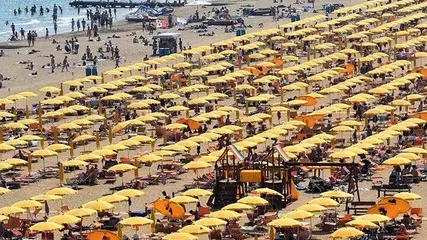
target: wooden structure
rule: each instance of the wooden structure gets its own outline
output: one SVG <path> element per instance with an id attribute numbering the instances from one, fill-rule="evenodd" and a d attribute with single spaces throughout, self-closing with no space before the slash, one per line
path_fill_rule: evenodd
<path id="1" fill-rule="evenodd" d="M 235 202 L 240 198 L 247 194 L 250 190 L 251 186 L 256 185 L 259 187 L 265 187 L 273 189 L 283 194 L 285 193 L 285 179 L 283 174 L 284 164 L 283 160 L 274 157 L 274 152 L 273 148 L 262 155 L 258 155 L 251 152 L 248 155 L 244 160 L 239 162 L 233 155 L 229 155 L 231 151 L 227 148 L 217 161 L 215 164 L 215 173 L 216 179 L 212 201 L 213 208 L 220 208 L 231 203 Z M 282 204 L 282 198 L 279 196 L 269 196 L 268 199 L 274 205 L 272 207 L 281 208 Z"/>
<path id="2" fill-rule="evenodd" d="M 273 189 L 284 195 L 284 198 L 277 196 L 267 196 L 273 208 L 282 208 L 292 201 L 292 196 L 296 196 L 292 191 L 297 191 L 294 184 L 292 174 L 296 167 L 306 166 L 321 167 L 345 167 L 349 170 L 348 185 L 348 192 L 356 196 L 354 201 L 360 201 L 360 194 L 358 188 L 358 183 L 359 179 L 358 172 L 358 163 L 318 162 L 299 162 L 285 161 L 277 154 L 274 145 L 262 155 L 256 155 L 250 151 L 243 161 L 238 161 L 228 148 L 224 151 L 215 164 L 215 172 L 216 180 L 213 194 L 209 202 L 214 208 L 220 208 L 224 206 L 235 202 L 240 198 L 249 193 L 253 186 Z M 347 210 L 350 202 L 346 201 Z"/>

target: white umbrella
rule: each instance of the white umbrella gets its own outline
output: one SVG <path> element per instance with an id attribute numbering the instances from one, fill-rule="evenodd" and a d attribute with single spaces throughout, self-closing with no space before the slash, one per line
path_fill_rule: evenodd
<path id="1" fill-rule="evenodd" d="M 211 3 L 206 1 L 200 0 L 195 0 L 197 1 L 193 1 L 184 5 L 188 6 L 208 6 L 213 4 Z"/>
<path id="2" fill-rule="evenodd" d="M 197 11 L 199 10 L 199 6 L 208 6 L 213 4 L 211 3 L 206 1 L 200 0 L 195 0 L 197 1 L 193 1 L 189 3 L 185 4 L 185 6 L 197 6 Z"/>

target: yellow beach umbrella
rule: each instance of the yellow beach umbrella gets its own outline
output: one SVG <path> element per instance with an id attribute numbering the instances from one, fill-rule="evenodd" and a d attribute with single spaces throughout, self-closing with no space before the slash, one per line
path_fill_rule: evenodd
<path id="1" fill-rule="evenodd" d="M 97 200 L 102 201 L 104 201 L 108 203 L 116 203 L 123 202 L 128 200 L 128 197 L 122 196 L 123 195 L 110 194 L 112 195 L 107 195 L 102 197 Z"/>
<path id="2" fill-rule="evenodd" d="M 63 214 L 55 216 L 54 216 L 47 219 L 47 222 L 51 222 L 63 225 L 65 224 L 70 225 L 75 224 L 79 222 L 81 222 L 81 218 L 72 215 L 68 215 Z"/>
<path id="3" fill-rule="evenodd" d="M 267 225 L 270 226 L 277 228 L 293 228 L 302 226 L 302 223 L 293 219 L 287 218 L 279 218 L 281 219 L 276 219 L 268 223 Z"/>
<path id="4" fill-rule="evenodd" d="M 194 189 L 190 189 L 182 193 L 182 195 L 186 196 L 195 197 L 209 196 L 213 194 L 211 191 L 206 190 L 197 188 L 192 188 Z"/>
<path id="5" fill-rule="evenodd" d="M 98 212 L 96 210 L 89 208 L 77 208 L 66 212 L 65 214 L 67 215 L 71 215 L 73 216 L 82 218 L 83 217 L 87 217 L 93 215 L 94 215 Z"/>
<path id="6" fill-rule="evenodd" d="M 176 196 L 172 198 L 171 197 L 170 201 L 173 202 L 180 204 L 186 204 L 199 202 L 199 200 L 195 198 L 187 196 Z"/>
<path id="7" fill-rule="evenodd" d="M 249 210 L 253 210 L 254 208 L 253 206 L 241 203 L 231 203 L 233 204 L 229 204 L 222 208 L 222 210 L 231 210 L 236 211 Z"/>
<path id="8" fill-rule="evenodd" d="M 285 214 L 282 218 L 288 218 L 296 220 L 299 220 L 310 219 L 314 217 L 314 214 L 310 212 L 303 210 L 295 210 Z"/>
<path id="9" fill-rule="evenodd" d="M 318 204 L 305 204 L 297 208 L 297 210 L 303 210 L 309 212 L 322 212 L 327 210 L 328 209 Z"/>
<path id="10" fill-rule="evenodd" d="M 77 191 L 73 189 L 65 187 L 57 187 L 59 188 L 55 188 L 50 190 L 45 194 L 61 196 L 72 195 L 77 193 Z"/>
<path id="11" fill-rule="evenodd" d="M 132 165 L 124 163 L 119 163 L 121 164 L 118 164 L 109 168 L 108 171 L 109 172 L 122 173 L 130 171 L 136 169 L 136 167 Z"/>
<path id="12" fill-rule="evenodd" d="M 207 227 L 215 227 L 224 226 L 228 223 L 225 221 L 217 218 L 205 217 L 207 218 L 203 218 L 194 222 L 194 224 L 201 225 Z"/>
<path id="13" fill-rule="evenodd" d="M 12 215 L 21 214 L 26 212 L 27 210 L 23 208 L 11 206 L 6 207 L 0 208 L 0 214 L 3 215 L 7 215 L 5 216 Z"/>
<path id="14" fill-rule="evenodd" d="M 145 193 L 142 191 L 134 189 L 124 189 L 119 191 L 113 194 L 118 195 L 130 198 L 139 197 L 143 196 Z"/>
<path id="15" fill-rule="evenodd" d="M 201 235 L 210 233 L 212 230 L 209 228 L 201 225 L 195 224 L 191 224 L 193 225 L 188 225 L 178 230 L 179 233 L 186 233 L 194 235 Z"/>
<path id="16" fill-rule="evenodd" d="M 212 218 L 216 218 L 226 220 L 234 220 L 239 219 L 242 215 L 234 211 L 230 210 L 220 210 L 213 212 L 209 214 L 209 217 Z"/>
<path id="17" fill-rule="evenodd" d="M 260 206 L 264 206 L 269 205 L 269 202 L 263 198 L 256 196 L 247 196 L 242 198 L 237 201 L 239 203 L 241 203 L 249 205 Z"/>
<path id="18" fill-rule="evenodd" d="M 130 217 L 120 221 L 119 224 L 123 225 L 124 226 L 138 227 L 152 224 L 153 222 L 153 221 L 147 218 L 143 217 Z"/>
<path id="19" fill-rule="evenodd" d="M 34 196 L 30 198 L 32 200 L 41 202 L 50 201 L 54 201 L 61 200 L 62 198 L 61 196 L 55 195 L 44 194 L 41 194 Z"/>
<path id="20" fill-rule="evenodd" d="M 335 207 L 339 206 L 339 203 L 336 201 L 330 198 L 327 198 L 323 197 L 321 198 L 317 198 L 312 200 L 307 203 L 312 204 L 317 204 L 326 207 Z"/>
<path id="21" fill-rule="evenodd" d="M 330 235 L 333 239 L 348 238 L 354 238 L 359 237 L 364 235 L 364 232 L 352 227 L 343 227 L 345 228 L 340 228 L 334 232 Z"/>
<path id="22" fill-rule="evenodd" d="M 107 202 L 98 200 L 94 200 L 96 201 L 91 201 L 82 205 L 83 208 L 87 208 L 95 210 L 99 212 L 104 211 L 110 210 L 114 208 L 114 205 L 111 204 Z"/>
<path id="23" fill-rule="evenodd" d="M 179 232 L 174 233 L 168 234 L 162 237 L 162 240 L 196 240 L 199 239 L 195 236 L 191 234 L 187 233 Z"/>
<path id="24" fill-rule="evenodd" d="M 346 199 L 348 198 L 352 198 L 353 196 L 352 194 L 348 193 L 338 190 L 332 190 L 334 191 L 330 191 L 324 192 L 320 194 L 322 197 L 337 198 L 342 198 Z"/>
<path id="25" fill-rule="evenodd" d="M 279 192 L 269 188 L 259 188 L 254 190 L 253 189 L 252 193 L 259 194 L 271 195 L 280 196 L 284 196 Z"/>
<path id="26" fill-rule="evenodd" d="M 29 230 L 35 232 L 53 232 L 61 229 L 64 228 L 62 225 L 52 222 L 39 222 L 30 227 Z"/>
<path id="27" fill-rule="evenodd" d="M 78 167 L 87 166 L 88 164 L 87 162 L 79 160 L 74 159 L 72 160 L 62 162 L 62 165 L 65 167 Z"/>
<path id="28" fill-rule="evenodd" d="M 39 203 L 38 201 L 30 200 L 22 200 L 12 205 L 12 207 L 16 207 L 25 209 L 34 208 L 39 208 L 43 207 L 43 204 Z"/>
<path id="29" fill-rule="evenodd" d="M 379 228 L 379 226 L 372 222 L 367 220 L 356 219 L 346 223 L 345 225 L 354 227 L 363 228 L 371 228 L 375 229 Z"/>
<path id="30" fill-rule="evenodd" d="M 411 200 L 419 200 L 423 198 L 419 195 L 414 193 L 406 192 L 402 192 L 400 193 L 395 194 L 392 196 L 398 198 L 403 199 L 408 201 Z"/>

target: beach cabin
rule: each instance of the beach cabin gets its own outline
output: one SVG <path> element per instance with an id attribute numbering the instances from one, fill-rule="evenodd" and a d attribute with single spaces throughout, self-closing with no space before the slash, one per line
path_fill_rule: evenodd
<path id="1" fill-rule="evenodd" d="M 177 53 L 178 45 L 178 40 L 181 36 L 180 33 L 160 33 L 152 38 L 157 41 L 158 45 L 158 54 L 159 56 L 163 56 L 168 55 L 173 53 Z"/>

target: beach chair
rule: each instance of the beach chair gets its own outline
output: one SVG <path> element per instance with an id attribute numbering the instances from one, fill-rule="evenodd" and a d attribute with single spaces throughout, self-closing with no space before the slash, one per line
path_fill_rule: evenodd
<path id="1" fill-rule="evenodd" d="M 61 206 L 61 211 L 63 214 L 69 211 L 69 206 L 65 204 Z"/>
<path id="2" fill-rule="evenodd" d="M 417 227 L 421 225 L 422 223 L 423 217 L 422 208 L 412 208 L 410 212 L 410 215 L 413 220 L 414 218 L 414 225 Z"/>
<path id="3" fill-rule="evenodd" d="M 199 217 L 203 217 L 209 215 L 210 213 L 210 209 L 209 207 L 205 207 L 201 206 L 202 207 L 198 207 L 198 213 Z"/>

